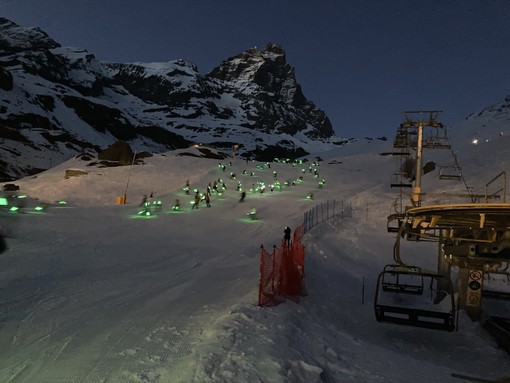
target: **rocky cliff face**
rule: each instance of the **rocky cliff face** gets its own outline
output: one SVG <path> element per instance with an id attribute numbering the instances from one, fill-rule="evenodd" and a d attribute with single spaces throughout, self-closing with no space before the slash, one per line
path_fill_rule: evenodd
<path id="1" fill-rule="evenodd" d="M 254 123 L 246 126 L 254 127 L 258 130 L 269 132 L 275 129 L 279 132 L 293 135 L 299 132 L 303 132 L 310 138 L 330 138 L 334 133 L 330 122 L 324 112 L 316 108 L 314 104 L 306 99 L 295 79 L 294 69 L 287 63 L 284 50 L 277 45 L 269 44 L 263 52 L 253 48 L 225 61 L 206 76 L 221 81 L 223 92 L 232 94 L 239 99 L 252 98 L 251 109 L 245 108 L 248 115 L 252 112 Z"/>
<path id="2" fill-rule="evenodd" d="M 127 64 L 99 62 L 93 54 L 81 49 L 62 47 L 39 28 L 23 28 L 4 18 L 0 18 L 0 167 L 0 182 L 36 173 L 82 152 L 96 153 L 118 140 L 125 140 L 137 151 L 161 152 L 196 144 L 206 144 L 229 152 L 237 145 L 238 154 L 244 157 L 266 160 L 276 157 L 295 157 L 304 155 L 318 147 L 328 148 L 333 134 L 331 123 L 323 111 L 307 100 L 296 81 L 293 68 L 287 63 L 284 49 L 271 43 L 263 50 L 252 48 L 223 62 L 209 74 L 201 75 L 192 63 L 181 60 L 162 63 L 146 63 Z"/>

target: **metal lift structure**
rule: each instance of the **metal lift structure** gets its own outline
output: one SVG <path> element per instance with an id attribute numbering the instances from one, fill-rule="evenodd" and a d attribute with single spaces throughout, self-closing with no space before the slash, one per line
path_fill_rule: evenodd
<path id="1" fill-rule="evenodd" d="M 482 311 L 483 283 L 485 274 L 502 274 L 510 279 L 510 204 L 506 204 L 506 173 L 502 172 L 486 184 L 484 196 L 475 196 L 469 191 L 463 196 L 469 199 L 469 203 L 422 205 L 424 195 L 437 196 L 441 193 L 423 193 L 421 189 L 422 153 L 423 148 L 451 148 L 446 135 L 440 135 L 438 139 L 423 139 L 424 127 L 442 129 L 442 125 L 436 119 L 438 111 L 405 112 L 405 121 L 398 129 L 395 144 L 403 150 L 416 152 L 416 165 L 414 183 L 410 196 L 410 206 L 406 206 L 403 212 L 398 212 L 388 217 L 388 231 L 396 233 L 393 251 L 393 263 L 385 266 L 378 278 L 374 306 L 377 321 L 450 331 L 454 331 L 456 310 L 462 309 L 474 320 L 480 320 Z M 429 241 L 438 242 L 437 269 L 432 271 L 404 262 L 401 256 L 401 243 L 403 239 L 416 242 Z M 427 119 L 411 119 L 409 115 L 418 113 L 418 117 L 425 115 Z M 452 281 L 452 267 L 456 272 L 455 290 Z M 491 193 L 490 189 L 502 183 L 502 187 Z M 502 199 L 504 203 L 489 203 L 494 199 Z"/>

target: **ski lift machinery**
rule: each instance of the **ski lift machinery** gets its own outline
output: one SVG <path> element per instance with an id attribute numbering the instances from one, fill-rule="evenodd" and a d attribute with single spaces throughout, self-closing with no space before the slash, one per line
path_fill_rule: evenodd
<path id="1" fill-rule="evenodd" d="M 440 111 L 420 111 L 418 112 L 405 112 L 405 121 L 399 127 L 394 147 L 406 152 L 416 150 L 416 171 L 410 199 L 412 206 L 405 207 L 405 212 L 397 212 L 388 217 L 388 231 L 395 233 L 396 240 L 393 250 L 393 264 L 386 265 L 378 277 L 374 303 L 375 316 L 377 321 L 441 330 L 451 331 L 455 329 L 456 309 L 462 308 L 474 319 L 479 318 L 481 310 L 483 272 L 500 273 L 510 275 L 509 269 L 510 259 L 510 204 L 492 204 L 487 202 L 489 197 L 495 198 L 499 196 L 485 194 L 485 203 L 475 203 L 477 197 L 473 195 L 467 186 L 468 193 L 461 196 L 470 198 L 471 203 L 422 206 L 422 196 L 429 193 L 422 193 L 421 188 L 422 148 L 452 150 L 445 131 L 423 140 L 423 129 L 428 128 L 439 130 L 444 128 L 436 119 Z M 418 266 L 404 263 L 400 253 L 403 238 L 413 241 L 431 241 L 438 242 L 437 271 L 426 270 Z M 451 273 L 451 266 L 459 267 L 456 299 L 458 304 L 456 308 Z M 455 169 L 460 169 L 454 154 Z M 396 225 L 390 227 L 390 222 L 396 222 Z M 473 275 L 479 280 L 470 280 Z"/>

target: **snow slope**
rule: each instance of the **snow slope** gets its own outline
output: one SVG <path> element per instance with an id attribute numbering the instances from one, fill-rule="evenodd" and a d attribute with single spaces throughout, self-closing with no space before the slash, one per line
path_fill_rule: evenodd
<path id="1" fill-rule="evenodd" d="M 392 150 L 390 142 L 360 141 L 324 154 L 317 170 L 327 185 L 319 190 L 318 181 L 308 169 L 314 157 L 305 166 L 271 163 L 270 170 L 265 164 L 227 159 L 223 161 L 167 153 L 147 158 L 144 165 L 108 168 L 90 166 L 76 158 L 38 175 L 17 181 L 22 193 L 52 204 L 44 214 L 35 214 L 28 208 L 36 202 L 28 200 L 23 214 L 3 214 L 1 223 L 10 249 L 0 256 L 0 382 L 183 382 L 269 382 L 302 383 L 325 382 L 456 382 L 451 373 L 495 379 L 510 376 L 509 357 L 481 327 L 460 313 L 458 330 L 452 333 L 377 323 L 372 308 L 376 277 L 384 265 L 390 262 L 394 238 L 386 230 L 386 221 L 396 194 L 389 186 L 394 169 L 394 159 L 377 153 Z M 279 245 L 286 224 L 294 228 L 303 223 L 303 212 L 334 199 L 338 206 L 352 207 L 352 214 L 338 214 L 304 234 L 306 295 L 298 304 L 290 300 L 276 307 L 258 308 L 259 246 Z M 221 177 L 228 188 L 222 196 L 213 195 L 211 208 L 192 209 L 182 187 L 188 178 L 192 187 L 204 192 L 207 184 Z M 262 179 L 267 185 L 274 181 L 273 171 L 282 182 L 303 176 L 304 182 L 276 192 L 249 193 L 242 204 L 229 173 L 234 172 L 245 187 Z M 418 263 L 433 264 L 437 250 L 432 243 L 404 243 L 403 253 Z M 162 211 L 146 219 L 137 214 L 142 195 L 152 193 L 164 203 Z M 88 173 L 77 177 L 65 178 L 65 169 L 79 169 Z M 179 214 L 169 209 L 177 197 L 184 207 Z M 246 212 L 256 207 L 259 220 L 247 221 Z M 115 205 L 116 197 L 127 192 L 127 205 Z M 55 206 L 60 199 L 69 201 L 66 207 Z M 499 307 L 508 317 L 510 308 Z M 304 198 L 313 191 L 314 201 Z M 444 189 L 459 187 L 451 182 Z M 225 172 L 217 165 L 226 164 Z"/>

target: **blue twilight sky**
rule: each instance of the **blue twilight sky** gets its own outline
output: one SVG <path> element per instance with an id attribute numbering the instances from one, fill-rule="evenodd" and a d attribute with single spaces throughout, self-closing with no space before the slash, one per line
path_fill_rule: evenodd
<path id="1" fill-rule="evenodd" d="M 0 15 L 24 26 L 39 26 L 61 45 L 85 48 L 100 60 L 118 62 L 162 62 L 177 59 L 186 59 L 196 64 L 203 75 L 226 59 L 254 46 L 262 49 L 270 42 L 280 44 L 287 52 L 287 60 L 295 69 L 297 79 L 306 97 L 327 113 L 337 134 L 344 137 L 393 136 L 402 119 L 403 110 L 444 109 L 441 119 L 447 126 L 455 125 L 468 115 L 494 103 L 501 102 L 510 92 L 510 0 L 195 0 L 0 0 Z"/>

